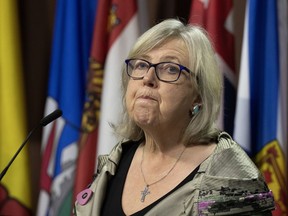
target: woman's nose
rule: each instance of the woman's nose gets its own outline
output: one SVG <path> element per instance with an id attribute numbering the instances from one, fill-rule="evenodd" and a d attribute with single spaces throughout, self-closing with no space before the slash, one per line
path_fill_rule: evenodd
<path id="1" fill-rule="evenodd" d="M 158 83 L 158 79 L 155 72 L 155 67 L 150 67 L 146 74 L 144 75 L 143 80 L 144 85 L 146 85 L 152 87 L 156 87 Z"/>

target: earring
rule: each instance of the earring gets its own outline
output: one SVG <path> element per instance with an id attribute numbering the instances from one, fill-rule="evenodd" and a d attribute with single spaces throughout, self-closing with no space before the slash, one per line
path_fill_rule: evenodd
<path id="1" fill-rule="evenodd" d="M 192 116 L 195 116 L 200 110 L 200 106 L 198 104 L 193 107 Z"/>

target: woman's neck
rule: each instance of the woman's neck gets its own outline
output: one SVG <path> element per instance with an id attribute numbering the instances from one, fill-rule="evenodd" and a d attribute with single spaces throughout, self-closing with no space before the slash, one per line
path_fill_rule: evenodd
<path id="1" fill-rule="evenodd" d="M 156 136 L 158 137 L 152 136 L 149 134 L 145 133 L 145 139 L 144 146 L 145 150 L 148 154 L 151 153 L 153 155 L 157 154 L 158 155 L 164 154 L 162 155 L 168 155 L 172 154 L 173 156 L 173 152 L 177 152 L 180 150 L 178 149 L 183 149 L 184 145 L 185 144 L 181 143 L 181 140 L 176 138 L 176 137 L 164 135 L 165 136 L 159 135 Z"/>

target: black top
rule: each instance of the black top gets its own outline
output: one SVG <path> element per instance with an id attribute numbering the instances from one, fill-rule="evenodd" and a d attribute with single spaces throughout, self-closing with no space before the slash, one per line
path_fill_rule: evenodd
<path id="1" fill-rule="evenodd" d="M 118 216 L 125 216 L 122 207 L 122 195 L 125 182 L 128 171 L 134 155 L 140 143 L 131 142 L 131 145 L 123 145 L 123 151 L 121 159 L 119 163 L 119 166 L 115 175 L 111 179 L 108 183 L 106 197 L 102 208 L 101 215 L 104 216 L 109 216 L 113 215 Z M 144 215 L 161 201 L 178 189 L 193 179 L 199 168 L 199 166 L 191 172 L 184 180 L 173 189 L 165 195 L 160 198 L 159 199 L 143 209 L 131 215 L 132 216 L 142 216 Z M 140 191 L 139 193 L 139 200 L 140 198 Z"/>

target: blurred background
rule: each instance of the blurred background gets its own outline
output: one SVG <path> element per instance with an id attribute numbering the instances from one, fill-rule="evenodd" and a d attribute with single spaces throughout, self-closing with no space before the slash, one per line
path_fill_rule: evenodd
<path id="1" fill-rule="evenodd" d="M 70 215 L 72 205 L 77 194 L 91 182 L 96 163 L 96 156 L 108 152 L 116 142 L 108 128 L 107 122 L 116 121 L 121 112 L 119 91 L 121 66 L 131 46 L 138 36 L 150 27 L 166 18 L 177 18 L 184 22 L 200 25 L 206 29 L 213 42 L 223 77 L 224 88 L 222 109 L 218 124 L 224 130 L 228 131 L 253 159 L 262 172 L 274 194 L 278 206 L 273 215 L 287 215 L 287 86 L 287 16 L 287 0 L 249 0 L 245 1 L 229 0 L 134 0 L 41 0 L 0 0 L 0 172 L 4 169 L 27 135 L 43 117 L 59 107 L 63 112 L 63 116 L 44 128 L 37 129 L 0 183 L 0 214 L 21 215 Z M 245 30 L 245 14 L 247 19 L 247 38 L 243 41 Z"/>

